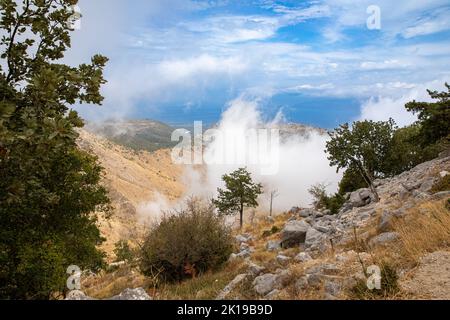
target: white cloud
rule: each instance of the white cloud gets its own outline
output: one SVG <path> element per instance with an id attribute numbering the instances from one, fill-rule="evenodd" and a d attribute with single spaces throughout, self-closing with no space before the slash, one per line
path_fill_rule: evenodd
<path id="1" fill-rule="evenodd" d="M 402 33 L 402 36 L 407 39 L 418 36 L 426 35 L 450 29 L 450 17 L 449 19 L 450 10 L 446 9 L 440 11 L 435 15 L 421 19 L 414 25 L 405 29 Z"/>
<path id="2" fill-rule="evenodd" d="M 390 87 L 405 88 L 411 89 L 404 94 L 397 98 L 395 98 L 388 96 L 383 96 L 373 97 L 361 105 L 361 114 L 360 119 L 364 120 L 385 121 L 392 117 L 399 126 L 405 126 L 414 123 L 418 118 L 404 108 L 406 103 L 414 100 L 418 101 L 431 102 L 432 100 L 428 94 L 427 89 L 434 90 L 444 90 L 443 84 L 445 80 L 441 80 L 435 81 L 419 85 L 405 84 L 400 83 L 388 84 L 386 85 Z"/>

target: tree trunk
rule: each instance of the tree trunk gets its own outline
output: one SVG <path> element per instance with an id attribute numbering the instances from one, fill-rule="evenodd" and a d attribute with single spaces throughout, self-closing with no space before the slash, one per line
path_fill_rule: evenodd
<path id="1" fill-rule="evenodd" d="M 244 206 L 242 202 L 240 205 L 240 229 L 244 228 L 243 227 L 243 216 Z"/>
<path id="2" fill-rule="evenodd" d="M 376 202 L 379 202 L 380 200 L 378 193 L 376 190 L 376 189 L 373 184 L 373 179 L 369 173 L 367 171 L 364 166 L 357 161 L 355 160 L 353 160 L 357 167 L 364 180 L 365 180 L 367 184 L 374 196 Z"/>
<path id="3" fill-rule="evenodd" d="M 270 212 L 269 216 L 272 216 L 273 200 L 274 194 L 272 193 L 271 192 L 270 207 Z"/>

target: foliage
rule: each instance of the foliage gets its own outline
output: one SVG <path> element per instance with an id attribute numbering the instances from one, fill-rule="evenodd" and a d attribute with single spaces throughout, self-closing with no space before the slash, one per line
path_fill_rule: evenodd
<path id="1" fill-rule="evenodd" d="M 232 253 L 233 243 L 230 230 L 226 227 L 222 218 L 214 213 L 214 207 L 210 204 L 206 204 L 198 199 L 190 199 L 181 211 L 168 213 L 163 217 L 161 222 L 150 231 L 146 238 L 142 248 L 141 269 L 144 275 L 152 277 L 156 274 L 164 280 L 169 282 L 180 281 L 189 277 L 194 277 L 209 270 L 216 269 L 224 264 Z"/>
<path id="2" fill-rule="evenodd" d="M 76 143 L 77 134 L 75 129 L 84 124 L 75 111 L 69 110 L 69 106 L 78 103 L 100 104 L 103 99 L 99 92 L 100 87 L 105 81 L 102 75 L 107 59 L 98 55 L 93 57 L 91 63 L 73 67 L 58 63 L 70 45 L 70 31 L 71 7 L 77 0 L 63 0 L 56 2 L 49 0 L 26 0 L 21 1 L 1 0 L 0 5 L 0 26 L 3 36 L 0 41 L 0 54 L 5 70 L 0 69 L 0 183 L 0 299 L 48 299 L 53 292 L 65 290 L 66 269 L 71 263 L 83 268 L 96 269 L 102 267 L 104 254 L 95 248 L 103 241 L 96 224 L 97 218 L 92 212 L 107 209 L 108 201 L 105 189 L 100 185 L 101 171 L 96 158 L 78 149 Z"/>
<path id="3" fill-rule="evenodd" d="M 419 164 L 432 159 L 436 157 L 440 149 L 435 146 L 423 146 L 419 144 L 422 128 L 418 123 L 396 130 L 389 145 L 389 150 L 383 162 L 383 173 L 387 176 L 394 176 L 413 168 Z"/>
<path id="4" fill-rule="evenodd" d="M 115 262 L 118 262 L 125 261 L 129 263 L 133 262 L 134 258 L 135 258 L 135 254 L 128 244 L 128 241 L 124 240 L 121 240 L 116 243 L 115 242 L 115 247 L 113 251 L 116 257 Z"/>
<path id="5" fill-rule="evenodd" d="M 416 102 L 415 100 L 406 104 L 405 106 L 407 110 L 417 114 L 420 126 L 419 142 L 421 146 L 426 147 L 444 139 L 448 141 L 450 138 L 450 85 L 446 84 L 447 92 L 428 91 L 431 98 L 437 101 L 432 103 L 422 102 Z"/>
<path id="6" fill-rule="evenodd" d="M 395 123 L 391 118 L 388 122 L 360 121 L 354 122 L 351 128 L 348 124 L 344 124 L 330 133 L 331 140 L 327 142 L 326 151 L 329 154 L 330 166 L 337 166 L 337 170 L 349 168 L 351 166 L 357 169 L 362 178 L 364 179 L 374 195 L 378 198 L 378 194 L 373 186 L 373 182 L 375 178 L 383 177 L 383 170 L 384 160 L 389 150 L 389 146 L 395 129 Z"/>
<path id="7" fill-rule="evenodd" d="M 218 188 L 218 198 L 213 200 L 213 204 L 217 207 L 219 212 L 224 215 L 232 215 L 238 212 L 240 213 L 240 223 L 241 229 L 243 224 L 243 215 L 244 207 L 258 207 L 257 197 L 262 194 L 262 185 L 254 183 L 250 174 L 245 168 L 241 168 L 228 175 L 224 175 L 222 178 L 225 183 L 225 189 Z"/>
<path id="8" fill-rule="evenodd" d="M 341 180 L 339 183 L 339 188 L 338 193 L 343 196 L 347 193 L 351 192 L 367 187 L 367 184 L 364 179 L 358 171 L 353 165 L 350 165 L 345 171 Z"/>
<path id="9" fill-rule="evenodd" d="M 337 193 L 331 196 L 327 194 L 326 190 L 326 186 L 323 184 L 318 184 L 311 187 L 308 191 L 313 196 L 314 200 L 313 205 L 316 210 L 323 210 L 325 209 L 330 210 L 331 214 L 337 214 L 345 201 L 344 197 L 341 194 Z"/>

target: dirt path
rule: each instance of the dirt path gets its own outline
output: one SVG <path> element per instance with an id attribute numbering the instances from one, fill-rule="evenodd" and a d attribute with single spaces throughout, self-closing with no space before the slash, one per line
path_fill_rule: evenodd
<path id="1" fill-rule="evenodd" d="M 403 289 L 415 298 L 422 299 L 439 299 L 450 300 L 450 252 L 444 251 L 438 251 L 427 255 L 422 258 L 418 267 L 406 278 L 401 280 L 400 283 Z"/>

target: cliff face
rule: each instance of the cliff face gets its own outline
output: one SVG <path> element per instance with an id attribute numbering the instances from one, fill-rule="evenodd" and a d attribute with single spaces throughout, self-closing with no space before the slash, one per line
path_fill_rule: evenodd
<path id="1" fill-rule="evenodd" d="M 122 239 L 138 239 L 142 236 L 144 229 L 137 212 L 140 205 L 146 202 L 155 200 L 157 194 L 163 196 L 170 201 L 178 199 L 184 193 L 184 187 L 180 180 L 183 172 L 183 168 L 172 163 L 169 149 L 162 149 L 151 153 L 146 151 L 133 151 L 87 131 L 80 130 L 79 144 L 81 148 L 97 156 L 104 169 L 103 183 L 108 189 L 113 208 L 111 219 L 100 221 L 100 228 L 103 235 L 107 240 L 102 247 L 107 253 L 111 253 L 115 243 Z"/>

